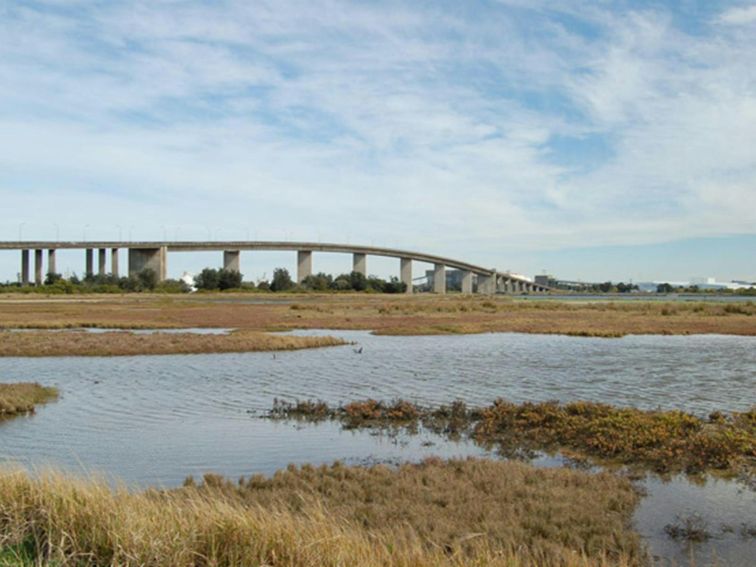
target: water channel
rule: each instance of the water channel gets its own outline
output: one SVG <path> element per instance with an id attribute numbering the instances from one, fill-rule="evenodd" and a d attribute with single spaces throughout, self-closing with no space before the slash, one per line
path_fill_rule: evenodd
<path id="1" fill-rule="evenodd" d="M 212 471 L 232 477 L 274 471 L 291 463 L 328 463 L 338 459 L 349 464 L 420 459 L 432 455 L 451 457 L 471 455 L 497 457 L 466 441 L 454 442 L 426 433 L 395 437 L 364 431 L 344 431 L 335 423 L 311 425 L 262 419 L 274 400 L 319 399 L 335 403 L 370 397 L 387 400 L 399 397 L 428 406 L 462 399 L 470 405 L 486 405 L 499 396 L 516 402 L 582 399 L 643 408 L 682 409 L 705 417 L 712 410 L 746 410 L 756 402 L 756 337 L 706 335 L 686 336 L 632 336 L 610 339 L 508 333 L 456 336 L 410 337 L 380 337 L 365 332 L 329 331 L 354 343 L 348 346 L 280 353 L 73 358 L 0 358 L 0 382 L 35 381 L 61 389 L 61 400 L 39 409 L 36 415 L 0 422 L 0 460 L 36 468 L 49 465 L 79 474 L 97 472 L 136 485 L 176 486 L 186 477 Z M 756 541 L 740 528 L 756 525 L 756 492 L 741 482 L 709 479 L 702 485 L 680 477 L 664 480 L 651 476 L 642 483 L 648 493 L 635 515 L 636 526 L 662 564 L 687 564 L 693 556 L 697 565 L 705 565 L 715 557 L 719 565 L 752 565 L 756 552 Z M 700 515 L 716 537 L 692 548 L 666 537 L 664 525 L 694 513 Z M 560 463 L 559 458 L 543 457 L 536 462 L 546 467 Z M 318 330 L 296 334 L 327 334 Z"/>

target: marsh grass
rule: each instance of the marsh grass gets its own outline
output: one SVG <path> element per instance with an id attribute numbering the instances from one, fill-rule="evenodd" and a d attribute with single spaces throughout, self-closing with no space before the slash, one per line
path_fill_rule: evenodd
<path id="1" fill-rule="evenodd" d="M 0 356 L 116 356 L 213 353 L 268 351 L 279 351 L 342 345 L 347 343 L 341 339 L 327 336 L 310 337 L 288 336 L 250 331 L 237 331 L 224 335 L 207 335 L 192 333 L 156 333 L 141 335 L 125 332 L 106 332 L 100 333 L 31 331 L 22 333 L 4 332 L 0 344 Z"/>
<path id="2" fill-rule="evenodd" d="M 540 470 L 524 464 L 474 460 L 445 462 L 433 459 L 418 465 L 359 467 L 333 466 L 290 468 L 267 478 L 255 476 L 235 484 L 210 474 L 198 485 L 189 480 L 185 487 L 167 491 L 132 492 L 94 480 L 82 481 L 47 472 L 32 478 L 20 471 L 5 470 L 0 475 L 0 548 L 6 557 L 17 557 L 11 565 L 228 566 L 457 566 L 466 565 L 517 566 L 555 565 L 564 566 L 643 565 L 647 559 L 637 534 L 630 527 L 630 518 L 639 498 L 629 482 L 609 474 L 592 475 L 570 470 Z"/>
<path id="3" fill-rule="evenodd" d="M 756 302 L 727 303 L 723 302 L 590 301 L 522 300 L 499 296 L 426 295 L 396 296 L 361 294 L 294 295 L 270 294 L 264 302 L 253 303 L 245 296 L 207 294 L 175 297 L 143 296 L 104 297 L 68 300 L 28 300 L 4 299 L 0 320 L 0 328 L 66 328 L 77 327 L 148 328 L 211 327 L 234 328 L 250 331 L 287 330 L 305 328 L 371 330 L 377 334 L 394 335 L 458 334 L 493 332 L 516 332 L 614 338 L 629 334 L 682 334 L 705 333 L 756 335 Z"/>
<path id="4" fill-rule="evenodd" d="M 400 399 L 387 403 L 374 400 L 355 401 L 338 407 L 330 407 L 323 402 L 298 402 L 293 404 L 276 400 L 269 415 L 273 418 L 336 419 L 349 428 L 366 427 L 415 427 L 421 423 L 433 431 L 454 435 L 466 434 L 482 446 L 495 447 L 508 456 L 524 454 L 534 451 L 560 451 L 578 459 L 594 458 L 601 461 L 647 468 L 660 473 L 683 472 L 690 474 L 718 471 L 732 475 L 740 473 L 753 476 L 756 459 L 756 407 L 746 412 L 728 414 L 713 412 L 707 421 L 682 411 L 646 411 L 633 408 L 620 408 L 605 404 L 581 401 L 564 404 L 553 402 L 515 404 L 500 399 L 486 407 L 469 409 L 461 401 L 437 408 L 425 408 Z"/>
<path id="5" fill-rule="evenodd" d="M 9 384 L 0 384 L 0 419 L 7 417 L 25 413 L 33 412 L 36 405 L 48 402 L 57 398 L 58 394 L 57 388 L 43 386 L 37 383 L 11 383 Z"/>

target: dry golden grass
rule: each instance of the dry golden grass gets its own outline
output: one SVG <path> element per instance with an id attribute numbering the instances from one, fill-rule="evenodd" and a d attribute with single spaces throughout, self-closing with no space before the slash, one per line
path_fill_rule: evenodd
<path id="1" fill-rule="evenodd" d="M 499 296 L 424 295 L 402 296 L 360 294 L 302 295 L 272 294 L 260 295 L 205 294 L 189 296 L 128 296 L 66 299 L 24 298 L 6 296 L 0 309 L 0 327 L 58 328 L 84 326 L 127 328 L 194 327 L 220 327 L 262 331 L 310 328 L 372 330 L 379 334 L 436 334 L 498 332 L 553 333 L 581 336 L 616 337 L 628 334 L 682 334 L 705 333 L 756 335 L 756 306 L 753 302 L 735 303 L 610 301 L 590 302 L 569 302 L 549 300 L 525 301 Z"/>
<path id="2" fill-rule="evenodd" d="M 395 471 L 382 466 L 367 469 L 338 466 L 284 470 L 269 480 L 254 477 L 237 488 L 214 477 L 201 487 L 190 486 L 168 492 L 112 490 L 105 483 L 76 481 L 49 472 L 33 480 L 22 472 L 4 471 L 0 476 L 0 560 L 12 565 L 222 566 L 416 566 L 566 566 L 638 565 L 646 562 L 638 537 L 629 527 L 629 519 L 638 497 L 628 482 L 607 474 L 592 475 L 570 470 L 538 470 L 523 464 L 479 461 L 431 462 L 420 465 L 407 465 Z"/>
<path id="3" fill-rule="evenodd" d="M 22 413 L 33 412 L 36 405 L 48 402 L 58 397 L 58 392 L 56 388 L 52 387 L 44 387 L 37 383 L 16 383 L 4 384 L 0 383 L 0 418 L 16 415 Z"/>
<path id="4" fill-rule="evenodd" d="M 0 332 L 0 357 L 6 356 L 117 356 L 216 353 L 292 350 L 342 345 L 346 342 L 333 337 L 306 337 L 279 335 L 250 331 L 239 331 L 224 335 L 213 335 L 190 333 L 167 333 L 135 334 L 127 332 L 111 332 L 97 333 L 79 332 L 31 331 L 27 332 Z"/>

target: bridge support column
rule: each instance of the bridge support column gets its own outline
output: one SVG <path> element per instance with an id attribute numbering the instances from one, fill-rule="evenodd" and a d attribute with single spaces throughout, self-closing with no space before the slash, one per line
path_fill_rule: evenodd
<path id="1" fill-rule="evenodd" d="M 99 248 L 98 251 L 98 276 L 105 276 L 107 272 L 106 271 L 106 252 L 107 252 L 105 248 Z"/>
<path id="2" fill-rule="evenodd" d="M 119 278 L 119 265 L 118 248 L 111 248 L 111 273 L 114 278 Z"/>
<path id="3" fill-rule="evenodd" d="M 400 276 L 401 282 L 405 284 L 406 288 L 405 293 L 409 294 L 413 293 L 412 268 L 412 260 L 409 258 L 400 258 Z"/>
<path id="4" fill-rule="evenodd" d="M 23 286 L 29 285 L 29 263 L 30 265 L 29 250 L 27 249 L 21 249 L 21 264 L 20 281 Z"/>
<path id="5" fill-rule="evenodd" d="M 43 282 L 43 249 L 35 249 L 35 285 L 40 286 Z"/>
<path id="6" fill-rule="evenodd" d="M 236 250 L 226 250 L 223 254 L 223 266 L 225 270 L 229 271 L 240 272 L 240 251 Z"/>
<path id="7" fill-rule="evenodd" d="M 478 277 L 478 293 L 491 295 L 496 293 L 496 283 L 498 279 L 498 273 L 494 270 L 491 275 L 479 274 Z"/>
<path id="8" fill-rule="evenodd" d="M 433 285 L 433 292 L 440 294 L 446 294 L 446 268 L 444 264 L 434 264 Z"/>
<path id="9" fill-rule="evenodd" d="M 367 276 L 367 265 L 366 254 L 360 253 L 353 253 L 353 271 L 360 273 L 365 276 Z"/>
<path id="10" fill-rule="evenodd" d="M 302 283 L 312 272 L 312 250 L 299 250 L 297 253 L 297 279 L 298 283 Z"/>
<path id="11" fill-rule="evenodd" d="M 47 274 L 57 274 L 56 263 L 56 249 L 48 249 L 48 265 Z"/>
<path id="12" fill-rule="evenodd" d="M 165 281 L 167 270 L 167 248 L 164 246 L 158 248 L 130 248 L 128 252 L 128 268 L 129 276 L 135 276 L 146 269 L 152 269 L 157 275 L 158 282 Z"/>
<path id="13" fill-rule="evenodd" d="M 473 275 L 471 271 L 464 271 L 462 277 L 461 288 L 461 292 L 465 294 L 471 294 L 473 290 Z"/>
<path id="14" fill-rule="evenodd" d="M 507 279 L 504 283 L 505 283 L 505 293 L 510 295 L 514 292 L 513 283 L 511 279 Z"/>
<path id="15" fill-rule="evenodd" d="M 85 255 L 86 256 L 85 273 L 85 277 L 94 275 L 94 262 L 93 249 L 87 247 Z"/>

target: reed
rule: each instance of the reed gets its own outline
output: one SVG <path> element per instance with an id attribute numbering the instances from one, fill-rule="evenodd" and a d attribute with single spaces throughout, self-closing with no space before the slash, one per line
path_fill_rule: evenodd
<path id="1" fill-rule="evenodd" d="M 628 522 L 639 497 L 628 482 L 607 474 L 594 475 L 570 470 L 538 470 L 523 464 L 485 461 L 432 461 L 415 466 L 358 468 L 341 466 L 291 468 L 265 480 L 255 477 L 237 485 L 210 475 L 203 483 L 169 491 L 112 489 L 100 480 L 75 480 L 50 471 L 31 477 L 22 471 L 3 470 L 0 477 L 0 558 L 6 565 L 93 566 L 115 565 L 124 566 L 341 566 L 345 565 L 422 567 L 474 565 L 507 566 L 561 565 L 565 566 L 642 565 L 647 558 Z"/>

